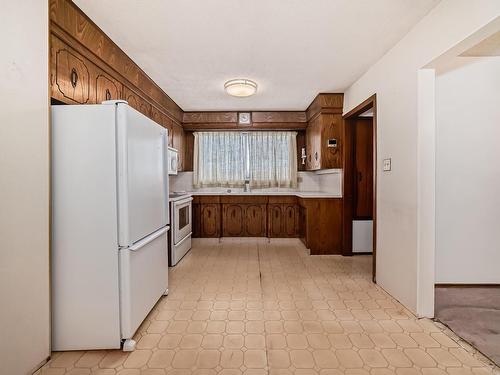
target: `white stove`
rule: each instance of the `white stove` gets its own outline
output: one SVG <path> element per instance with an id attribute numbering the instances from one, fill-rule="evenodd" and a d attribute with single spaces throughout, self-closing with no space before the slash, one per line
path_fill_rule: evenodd
<path id="1" fill-rule="evenodd" d="M 171 228 L 169 242 L 169 266 L 175 266 L 187 253 L 191 248 L 192 222 L 192 202 L 193 198 L 188 194 L 184 193 L 174 193 L 169 195 L 171 219 Z"/>

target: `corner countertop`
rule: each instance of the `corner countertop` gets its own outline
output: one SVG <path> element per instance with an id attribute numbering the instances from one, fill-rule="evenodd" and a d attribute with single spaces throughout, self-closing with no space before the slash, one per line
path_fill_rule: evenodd
<path id="1" fill-rule="evenodd" d="M 195 196 L 218 196 L 222 195 L 229 196 L 243 196 L 241 195 L 250 196 L 260 196 L 277 195 L 288 196 L 293 195 L 302 198 L 342 198 L 342 195 L 334 193 L 323 192 L 317 191 L 262 191 L 261 190 L 248 192 L 236 191 L 229 192 L 225 191 L 192 191 L 186 192 L 186 195 Z"/>

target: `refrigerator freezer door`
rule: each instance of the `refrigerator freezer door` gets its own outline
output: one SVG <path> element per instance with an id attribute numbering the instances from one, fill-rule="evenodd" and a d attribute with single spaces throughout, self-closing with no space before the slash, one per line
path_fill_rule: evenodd
<path id="1" fill-rule="evenodd" d="M 119 244 L 123 247 L 128 247 L 157 230 L 167 225 L 168 221 L 168 172 L 166 166 L 166 130 L 162 127 L 126 104 L 118 103 L 117 108 L 118 199 L 119 225 Z"/>
<path id="2" fill-rule="evenodd" d="M 117 236 L 115 111 L 113 107 L 97 105 L 54 106 L 52 108 L 52 159 L 52 230 L 51 253 L 52 293 L 52 350 L 112 349 L 120 347 L 119 297 L 119 273 Z"/>
<path id="3" fill-rule="evenodd" d="M 139 326 L 156 303 L 161 296 L 167 292 L 168 284 L 167 233 L 168 227 L 165 227 L 143 239 L 130 248 L 121 249 L 119 252 L 120 268 L 120 297 L 121 329 L 122 339 L 128 339 L 132 337 Z"/>

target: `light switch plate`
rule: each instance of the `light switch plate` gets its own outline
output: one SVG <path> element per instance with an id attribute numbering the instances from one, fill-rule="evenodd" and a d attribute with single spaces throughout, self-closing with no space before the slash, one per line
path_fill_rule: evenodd
<path id="1" fill-rule="evenodd" d="M 387 158 L 389 159 L 384 159 L 383 162 L 383 171 L 391 171 L 391 158 Z"/>

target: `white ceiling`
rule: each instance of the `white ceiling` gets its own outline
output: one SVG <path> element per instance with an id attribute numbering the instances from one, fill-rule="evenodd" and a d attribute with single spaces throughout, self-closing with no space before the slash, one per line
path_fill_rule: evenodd
<path id="1" fill-rule="evenodd" d="M 342 92 L 406 34 L 411 28 L 437 4 L 438 0 L 162 0 L 74 0 L 77 5 L 119 45 L 162 89 L 185 110 L 304 110 L 318 92 Z M 258 94 L 249 98 L 233 98 L 224 93 L 223 86 L 225 81 L 234 78 L 250 78 L 259 84 Z"/>

